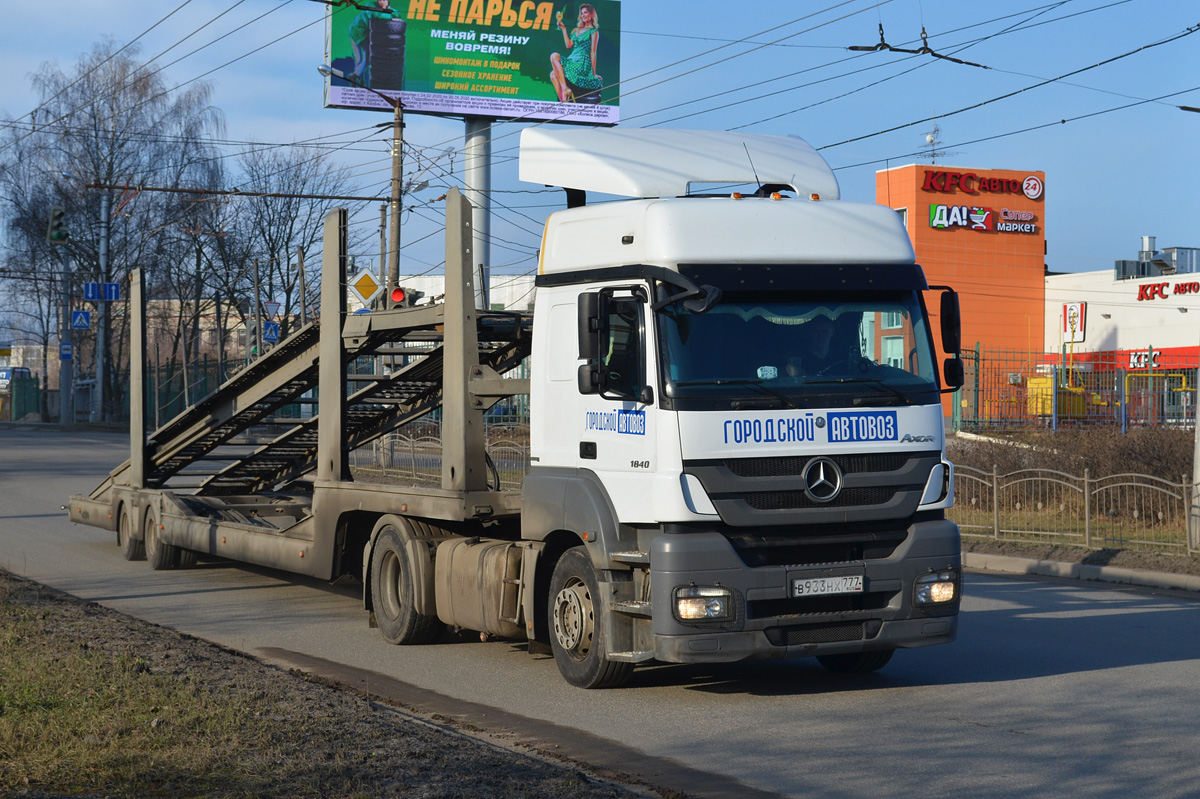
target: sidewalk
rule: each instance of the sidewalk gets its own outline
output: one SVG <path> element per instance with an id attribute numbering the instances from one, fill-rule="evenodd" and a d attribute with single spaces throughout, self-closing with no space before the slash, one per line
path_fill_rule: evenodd
<path id="1" fill-rule="evenodd" d="M 1200 576 L 1139 570 L 1109 566 L 1102 566 L 1025 558 L 982 553 L 964 552 L 962 557 L 964 569 L 1011 574 L 1038 575 L 1157 588 L 1186 590 L 1200 592 Z"/>

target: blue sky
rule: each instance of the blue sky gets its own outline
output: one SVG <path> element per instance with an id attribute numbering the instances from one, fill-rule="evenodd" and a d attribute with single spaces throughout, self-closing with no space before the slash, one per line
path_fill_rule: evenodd
<path id="1" fill-rule="evenodd" d="M 1200 23 L 1196 4 L 1177 0 L 1036 0 L 987 4 L 926 0 L 851 0 L 726 2 L 695 0 L 689 3 L 631 2 L 622 3 L 622 125 L 711 129 L 799 135 L 820 149 L 836 170 L 844 199 L 873 202 L 876 169 L 929 160 L 920 156 L 936 115 L 944 165 L 1046 171 L 1047 264 L 1055 271 L 1109 270 L 1114 259 L 1135 257 L 1142 235 L 1156 235 L 1159 246 L 1200 246 L 1196 185 L 1200 185 L 1200 114 L 1181 111 L 1177 105 L 1200 106 L 1200 32 L 1158 45 Z M 229 140 L 286 143 L 315 136 L 348 133 L 339 142 L 357 140 L 385 114 L 322 108 L 322 81 L 315 68 L 325 57 L 324 6 L 311 0 L 196 0 L 172 5 L 134 0 L 83 0 L 64 6 L 9 2 L 0 52 L 0 109 L 8 119 L 26 114 L 37 104 L 28 77 L 49 60 L 66 68 L 104 35 L 123 45 L 141 34 L 141 58 L 155 57 L 229 8 L 223 18 L 158 59 L 165 64 L 233 29 L 241 29 L 166 68 L 169 86 L 205 75 L 225 116 Z M 562 194 L 518 183 L 510 156 L 520 125 L 495 125 L 493 188 L 498 189 L 492 258 L 496 275 L 532 271 L 542 218 L 562 204 Z M 383 133 L 338 151 L 335 157 L 353 168 L 358 194 L 386 194 L 389 166 Z M 406 142 L 431 155 L 462 147 L 462 121 L 409 115 Z M 923 27 L 932 50 L 989 67 L 981 69 L 923 55 L 847 51 L 846 46 L 876 44 L 881 22 L 888 44 L 916 50 Z M 437 236 L 405 250 L 405 272 L 437 269 Z M 406 215 L 404 239 L 412 242 L 436 228 L 439 214 L 428 209 Z M 1040 87 L 1026 88 L 1111 59 L 1109 63 Z M 436 186 L 458 182 L 443 176 L 417 201 L 436 198 Z M 357 221 L 367 229 L 379 218 L 373 209 Z"/>

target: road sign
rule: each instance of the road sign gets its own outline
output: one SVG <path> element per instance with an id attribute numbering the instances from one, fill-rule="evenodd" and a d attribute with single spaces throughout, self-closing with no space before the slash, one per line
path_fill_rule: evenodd
<path id="1" fill-rule="evenodd" d="M 114 302 L 121 300 L 120 284 L 115 282 L 107 282 L 102 284 L 103 301 Z"/>
<path id="2" fill-rule="evenodd" d="M 72 329 L 90 329 L 90 320 L 91 312 L 84 310 L 75 310 L 71 312 L 71 325 Z"/>
<path id="3" fill-rule="evenodd" d="M 102 301 L 101 284 L 97 282 L 87 282 L 83 284 L 84 294 L 83 299 L 87 301 Z"/>
<path id="4" fill-rule="evenodd" d="M 73 359 L 73 344 L 69 342 L 60 342 L 60 360 L 68 361 Z"/>
<path id="5" fill-rule="evenodd" d="M 268 319 L 272 321 L 275 320 L 281 307 L 281 303 L 277 302 L 264 302 L 263 307 Z"/>
<path id="6" fill-rule="evenodd" d="M 364 269 L 350 281 L 349 286 L 360 299 L 364 305 L 369 306 L 374 298 L 384 289 L 378 282 L 368 269 Z"/>
<path id="7" fill-rule="evenodd" d="M 263 323 L 263 333 L 262 337 L 265 342 L 278 342 L 280 333 L 280 325 L 276 322 L 267 321 Z"/>

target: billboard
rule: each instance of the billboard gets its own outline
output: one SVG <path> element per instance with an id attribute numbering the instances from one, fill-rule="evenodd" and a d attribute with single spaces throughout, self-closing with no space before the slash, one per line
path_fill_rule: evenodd
<path id="1" fill-rule="evenodd" d="M 405 112 L 510 119 L 550 120 L 589 125 L 616 125 L 619 120 L 620 3 L 615 0 L 592 0 L 586 3 L 521 0 L 357 0 L 330 7 L 327 16 L 327 63 L 348 77 L 327 77 L 326 107 L 391 110 L 391 106 L 374 92 L 399 98 Z"/>

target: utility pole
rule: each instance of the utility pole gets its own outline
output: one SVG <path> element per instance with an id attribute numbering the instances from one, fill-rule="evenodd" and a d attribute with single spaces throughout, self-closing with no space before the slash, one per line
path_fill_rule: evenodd
<path id="1" fill-rule="evenodd" d="M 97 309 L 99 318 L 97 328 L 95 389 L 95 404 L 96 412 L 92 418 L 102 422 L 105 421 L 104 390 L 106 362 L 107 358 L 106 336 L 108 324 L 108 303 L 103 300 L 104 293 Z M 104 190 L 101 195 L 100 216 L 99 267 L 101 288 L 109 282 L 109 266 L 108 262 L 109 250 L 110 195 L 108 190 Z"/>
<path id="2" fill-rule="evenodd" d="M 257 343 L 258 352 L 252 354 L 252 360 L 258 358 L 262 353 L 265 348 L 262 337 L 261 302 L 261 288 L 259 266 L 258 261 L 254 260 L 254 304 L 253 313 L 255 336 L 254 338 Z"/>
<path id="3" fill-rule="evenodd" d="M 389 246 L 388 278 L 387 291 L 399 285 L 400 228 L 402 188 L 403 147 L 403 111 L 400 101 L 380 94 L 392 104 L 394 112 L 392 154 L 391 211 Z"/>
<path id="4" fill-rule="evenodd" d="M 319 73 L 327 77 L 335 77 L 374 94 L 386 102 L 393 110 L 392 162 L 390 230 L 386 292 L 399 285 L 400 230 L 402 187 L 403 151 L 403 108 L 399 99 L 391 97 L 366 85 L 356 77 L 326 65 L 317 67 Z"/>
<path id="5" fill-rule="evenodd" d="M 388 222 L 387 220 L 388 204 L 380 204 L 379 243 L 379 252 L 378 271 L 381 284 L 388 288 L 387 275 L 388 277 L 387 256 L 388 252 L 387 239 Z"/>
<path id="6" fill-rule="evenodd" d="M 298 279 L 299 307 L 299 322 L 301 327 L 307 324 L 306 297 L 306 279 L 303 247 L 297 247 Z"/>
<path id="7" fill-rule="evenodd" d="M 59 389 L 60 395 L 60 424 L 66 426 L 73 423 L 73 404 L 72 399 L 73 385 L 74 357 L 71 321 L 71 271 L 64 271 L 59 274 L 62 280 L 61 313 Z M 63 349 L 71 349 L 71 358 L 63 359 Z"/>

